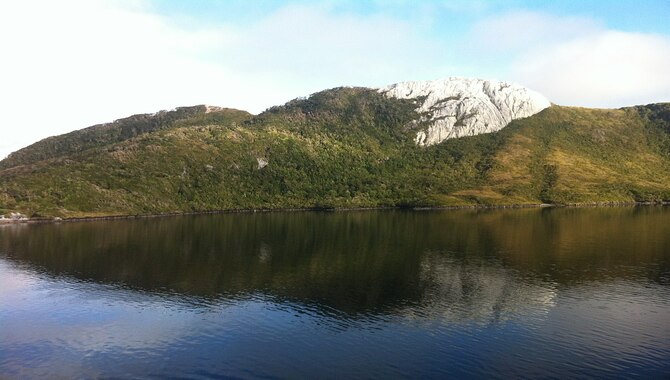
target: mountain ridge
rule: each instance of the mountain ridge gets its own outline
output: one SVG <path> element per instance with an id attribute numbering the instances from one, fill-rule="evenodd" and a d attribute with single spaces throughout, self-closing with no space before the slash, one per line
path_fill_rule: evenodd
<path id="1" fill-rule="evenodd" d="M 163 110 L 149 114 L 136 114 L 110 122 L 99 124 L 64 134 L 46 138 L 19 150 L 11 153 L 4 159 L 0 161 L 0 170 L 7 169 L 12 165 L 16 166 L 24 162 L 53 158 L 57 155 L 80 152 L 98 146 L 115 142 L 119 142 L 145 133 L 149 133 L 166 128 L 181 121 L 197 119 L 196 120 L 205 121 L 205 115 L 212 113 L 238 113 L 251 115 L 244 111 L 206 105 L 178 107 L 172 110 Z M 67 144 L 75 139 L 79 140 L 80 144 Z M 36 156 L 35 150 L 40 150 L 41 154 Z"/>
<path id="2" fill-rule="evenodd" d="M 531 116 L 513 120 L 505 127 L 491 133 L 448 139 L 433 145 L 417 144 L 416 135 L 431 123 L 418 110 L 425 99 L 389 97 L 378 89 L 343 87 L 323 91 L 270 108 L 257 116 L 238 110 L 183 107 L 184 116 L 165 118 L 152 125 L 151 113 L 143 116 L 146 129 L 114 125 L 114 133 L 88 135 L 72 132 L 46 144 L 39 142 L 23 149 L 20 155 L 0 161 L 0 213 L 20 212 L 33 217 L 79 217 L 261 209 L 475 206 L 665 201 L 670 200 L 670 103 L 602 110 L 552 105 Z M 108 130 L 105 124 L 92 130 Z"/>

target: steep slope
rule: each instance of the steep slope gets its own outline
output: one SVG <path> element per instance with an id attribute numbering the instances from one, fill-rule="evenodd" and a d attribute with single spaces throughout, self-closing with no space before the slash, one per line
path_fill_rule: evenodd
<path id="1" fill-rule="evenodd" d="M 550 102 L 540 94 L 516 84 L 497 81 L 453 77 L 445 79 L 432 81 L 402 82 L 380 89 L 381 92 L 390 97 L 404 99 L 416 99 L 420 104 L 416 111 L 421 115 L 416 125 L 420 127 L 414 142 L 423 146 L 437 144 L 447 139 L 470 136 L 498 131 L 514 120 L 531 116 L 550 106 Z"/>
<path id="2" fill-rule="evenodd" d="M 118 215 L 232 209 L 273 208 L 485 205 L 670 200 L 670 103 L 615 110 L 600 110 L 552 106 L 530 117 L 515 120 L 498 132 L 447 140 L 433 146 L 418 146 L 415 141 L 423 99 L 389 97 L 378 90 L 361 88 L 339 88 L 316 93 L 306 99 L 298 99 L 253 117 L 232 111 L 232 117 L 207 118 L 202 114 L 117 142 L 109 142 L 43 159 L 22 162 L 18 167 L 4 163 L 0 173 L 0 214 L 16 210 L 32 216 L 77 216 Z"/>

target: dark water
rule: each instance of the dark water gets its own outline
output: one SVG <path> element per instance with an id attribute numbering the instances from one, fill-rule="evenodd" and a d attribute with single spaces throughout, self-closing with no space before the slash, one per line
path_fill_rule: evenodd
<path id="1" fill-rule="evenodd" d="M 524 377 L 539 378 L 670 378 L 670 207 L 419 212 L 280 213 L 204 216 L 45 225 L 0 226 L 0 378 L 404 378 Z"/>

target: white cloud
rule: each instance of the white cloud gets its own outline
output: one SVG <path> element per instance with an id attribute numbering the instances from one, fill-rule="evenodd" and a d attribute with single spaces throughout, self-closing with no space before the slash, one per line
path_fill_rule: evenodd
<path id="1" fill-rule="evenodd" d="M 513 52 L 562 41 L 594 32 L 602 28 L 601 24 L 595 20 L 589 18 L 575 16 L 563 17 L 541 12 L 519 10 L 492 17 L 487 17 L 474 24 L 472 31 L 471 42 L 477 44 L 479 49 L 485 49 L 488 53 L 507 52 Z"/>
<path id="2" fill-rule="evenodd" d="M 225 64 L 241 70 L 299 81 L 316 83 L 315 89 L 322 89 L 324 84 L 328 85 L 384 83 L 392 76 L 407 74 L 417 69 L 427 57 L 429 62 L 440 51 L 439 46 L 422 38 L 410 23 L 386 16 L 371 15 L 367 16 L 331 13 L 327 7 L 288 6 L 244 30 L 238 30 L 234 43 L 226 45 L 222 52 L 231 52 L 232 57 L 225 57 Z"/>
<path id="3" fill-rule="evenodd" d="M 542 92 L 553 101 L 559 104 L 598 107 L 616 107 L 655 102 L 670 102 L 670 38 L 657 35 L 611 31 L 602 31 L 524 53 L 517 60 L 511 76 L 523 83 Z"/>
<path id="4" fill-rule="evenodd" d="M 516 11 L 484 19 L 474 25 L 468 42 L 471 46 L 472 59 L 480 58 L 489 62 L 495 62 L 504 67 L 501 71 L 506 79 L 518 82 L 542 93 L 552 101 L 559 104 L 593 107 L 618 107 L 644 103 L 670 101 L 670 44 L 670 36 L 625 32 L 608 29 L 596 20 L 584 17 L 558 16 L 540 12 Z"/>
<path id="5" fill-rule="evenodd" d="M 381 85 L 425 72 L 442 50 L 422 37 L 415 25 L 386 16 L 337 13 L 327 6 L 286 6 L 252 24 L 242 25 L 219 25 L 202 28 L 185 27 L 180 23 L 152 12 L 151 3 L 101 0 L 73 1 L 24 1 L 0 4 L 0 49 L 4 58 L 0 61 L 0 101 L 6 111 L 0 129 L 0 156 L 45 137 L 66 132 L 133 114 L 202 103 L 245 109 L 254 112 L 324 88 L 342 85 Z"/>
<path id="6" fill-rule="evenodd" d="M 10 149 L 15 149 L 41 138 L 140 112 L 148 112 L 180 105 L 200 102 L 213 94 L 209 87 L 200 92 L 193 84 L 209 75 L 215 78 L 225 75 L 221 70 L 216 70 L 190 58 L 194 49 L 201 48 L 202 35 L 187 33 L 171 27 L 163 19 L 146 12 L 136 4 L 130 5 L 120 2 L 86 1 L 52 2 L 26 2 L 3 3 L 0 13 L 0 50 L 4 53 L 0 64 L 0 101 L 5 110 L 0 131 L 1 146 L 14 142 Z"/>

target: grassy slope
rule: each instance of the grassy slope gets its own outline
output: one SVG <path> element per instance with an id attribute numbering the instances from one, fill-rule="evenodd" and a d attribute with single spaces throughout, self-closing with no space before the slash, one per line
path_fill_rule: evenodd
<path id="1" fill-rule="evenodd" d="M 0 212 L 18 210 L 31 215 L 82 216 L 260 208 L 422 206 L 481 204 L 571 203 L 606 201 L 670 200 L 669 104 L 619 110 L 597 110 L 554 106 L 530 118 L 517 121 L 497 133 L 453 140 L 423 149 L 413 144 L 412 120 L 416 119 L 413 102 L 387 99 L 371 90 L 346 88 L 327 91 L 274 108 L 256 117 L 230 110 L 209 114 L 199 114 L 124 139 L 103 141 L 86 148 L 50 156 L 45 160 L 23 160 L 19 166 L 4 162 L 0 166 Z M 269 165 L 259 170 L 258 158 L 267 160 Z M 34 151 L 31 157 L 44 157 Z"/>
<path id="2" fill-rule="evenodd" d="M 655 201 L 670 199 L 670 148 L 667 127 L 670 123 L 670 118 L 663 119 L 657 114 L 644 116 L 645 107 L 616 110 L 591 109 L 553 106 L 537 115 L 517 122 L 499 133 L 505 142 L 495 154 L 495 163 L 488 176 L 488 185 L 479 191 L 492 189 L 497 196 L 504 196 L 503 202 L 515 199 L 521 202 L 539 200 L 543 202 L 560 204 L 598 202 Z M 670 104 L 656 106 L 669 110 Z M 498 202 L 497 198 L 491 198 L 491 202 Z"/>

